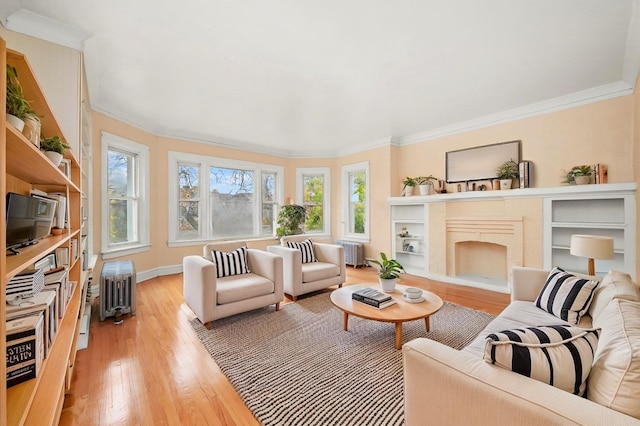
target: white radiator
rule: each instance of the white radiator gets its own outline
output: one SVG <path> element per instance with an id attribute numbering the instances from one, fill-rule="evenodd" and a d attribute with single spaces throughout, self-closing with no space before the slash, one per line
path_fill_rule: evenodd
<path id="1" fill-rule="evenodd" d="M 335 243 L 344 247 L 345 259 L 345 263 L 353 266 L 357 268 L 359 266 L 364 266 L 366 265 L 364 257 L 364 247 L 362 243 L 355 242 L 342 240 L 339 240 Z"/>
<path id="2" fill-rule="evenodd" d="M 112 262 L 105 262 L 103 265 L 100 280 L 100 321 L 104 321 L 106 316 L 115 316 L 117 311 L 123 314 L 128 313 L 135 316 L 135 290 L 136 278 L 134 265 L 133 261 L 116 261 Z"/>

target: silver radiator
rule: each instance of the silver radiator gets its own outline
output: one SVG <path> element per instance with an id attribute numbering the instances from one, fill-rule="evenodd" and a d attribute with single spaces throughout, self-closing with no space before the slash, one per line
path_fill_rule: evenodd
<path id="1" fill-rule="evenodd" d="M 342 240 L 339 240 L 335 243 L 344 247 L 345 259 L 345 263 L 353 266 L 357 268 L 359 266 L 364 266 L 366 265 L 364 257 L 364 247 L 362 243 L 355 242 Z"/>
<path id="2" fill-rule="evenodd" d="M 116 261 L 112 262 L 105 262 L 103 265 L 100 278 L 100 321 L 104 321 L 105 317 L 110 316 L 115 316 L 117 311 L 122 314 L 129 313 L 135 316 L 136 296 L 135 286 L 136 282 L 136 275 L 133 261 Z"/>

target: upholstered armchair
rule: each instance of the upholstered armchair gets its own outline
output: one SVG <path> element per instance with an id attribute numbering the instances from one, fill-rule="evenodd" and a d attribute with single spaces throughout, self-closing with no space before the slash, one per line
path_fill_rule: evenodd
<path id="1" fill-rule="evenodd" d="M 261 250 L 247 249 L 245 242 L 235 241 L 234 242 L 212 243 L 204 245 L 202 256 L 191 255 L 183 258 L 183 293 L 185 301 L 202 323 L 209 327 L 212 321 L 232 315 L 274 304 L 277 311 L 283 298 L 283 262 L 281 257 Z M 214 252 L 218 252 L 218 264 L 212 257 Z"/>
<path id="2" fill-rule="evenodd" d="M 283 257 L 283 270 L 284 292 L 292 297 L 296 302 L 297 296 L 336 285 L 340 288 L 346 279 L 344 248 L 338 245 L 311 241 L 312 249 L 309 249 L 309 244 L 304 242 L 309 239 L 309 235 L 301 235 L 281 237 L 281 244 L 267 247 L 268 251 Z M 299 248 L 288 247 L 288 243 L 297 243 L 303 245 Z"/>

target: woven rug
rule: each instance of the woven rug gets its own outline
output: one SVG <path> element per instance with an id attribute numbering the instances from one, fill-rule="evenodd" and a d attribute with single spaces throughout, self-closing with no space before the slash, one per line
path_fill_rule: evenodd
<path id="1" fill-rule="evenodd" d="M 278 313 L 273 306 L 215 321 L 209 331 L 196 319 L 190 321 L 199 338 L 257 419 L 264 425 L 404 425 L 403 402 L 402 350 L 395 350 L 395 324 L 366 320 L 350 315 L 348 332 L 343 330 L 343 313 L 332 304 L 327 292 L 283 305 Z M 418 337 L 427 337 L 457 349 L 463 348 L 493 319 L 492 315 L 445 302 L 444 307 L 430 318 L 431 332 L 426 333 L 424 320 L 403 323 L 403 343 Z"/>

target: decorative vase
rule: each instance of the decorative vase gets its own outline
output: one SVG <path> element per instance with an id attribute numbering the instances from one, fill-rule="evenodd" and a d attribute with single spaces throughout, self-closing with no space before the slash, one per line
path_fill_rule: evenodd
<path id="1" fill-rule="evenodd" d="M 588 175 L 584 175 L 586 176 L 575 176 L 575 183 L 578 185 L 590 184 L 590 176 Z"/>
<path id="2" fill-rule="evenodd" d="M 59 166 L 61 162 L 63 157 L 60 153 L 53 151 L 45 151 L 44 154 L 57 168 Z"/>
<path id="3" fill-rule="evenodd" d="M 11 114 L 6 114 L 6 116 L 7 122 L 14 126 L 19 132 L 22 132 L 24 128 L 25 124 L 25 122 L 21 119 Z"/>
<path id="4" fill-rule="evenodd" d="M 404 196 L 406 197 L 411 196 L 413 195 L 414 187 L 412 186 L 406 186 L 404 189 Z"/>
<path id="5" fill-rule="evenodd" d="M 379 281 L 383 292 L 389 293 L 395 291 L 396 282 L 397 280 L 396 278 L 388 279 L 379 278 Z"/>
<path id="6" fill-rule="evenodd" d="M 36 117 L 31 117 L 26 119 L 24 123 L 24 128 L 22 132 L 25 137 L 33 143 L 36 147 L 40 148 L 41 124 L 40 120 Z"/>
<path id="7" fill-rule="evenodd" d="M 432 194 L 431 193 L 431 191 L 432 185 L 428 184 L 424 184 L 426 185 L 419 185 L 419 191 L 420 195 L 424 195 L 423 196 Z"/>
<path id="8" fill-rule="evenodd" d="M 503 190 L 507 190 L 511 189 L 512 185 L 512 179 L 500 179 L 500 189 Z"/>

